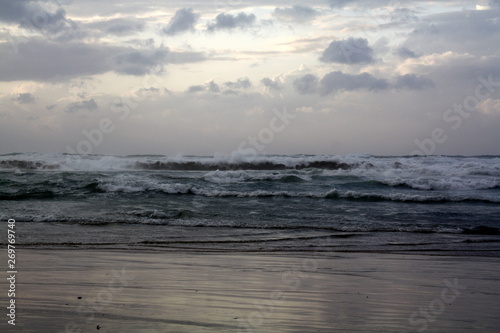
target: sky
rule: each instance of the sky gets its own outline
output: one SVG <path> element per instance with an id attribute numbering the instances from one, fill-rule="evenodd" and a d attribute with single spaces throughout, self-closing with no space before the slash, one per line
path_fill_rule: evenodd
<path id="1" fill-rule="evenodd" d="M 29 152 L 127 155 L 137 154 L 192 155 L 264 154 L 483 155 L 500 155 L 500 0 L 457 1 L 315 0 L 306 2 L 267 0 L 182 1 L 0 0 L 0 153 Z"/>

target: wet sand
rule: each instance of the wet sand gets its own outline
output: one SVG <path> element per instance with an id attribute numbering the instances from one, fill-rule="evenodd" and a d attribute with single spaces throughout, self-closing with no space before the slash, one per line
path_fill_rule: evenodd
<path id="1" fill-rule="evenodd" d="M 19 250 L 16 301 L 16 326 L 7 325 L 7 318 L 4 313 L 0 332 L 294 332 L 497 332 L 500 325 L 500 258 L 456 257 L 361 253 L 319 254 L 308 253 L 278 254 L 214 254 L 155 252 L 72 250 Z M 6 295 L 2 292 L 3 304 L 8 302 Z"/>

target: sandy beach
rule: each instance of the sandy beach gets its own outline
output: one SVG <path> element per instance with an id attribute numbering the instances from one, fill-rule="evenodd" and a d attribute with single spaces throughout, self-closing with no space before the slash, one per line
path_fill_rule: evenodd
<path id="1" fill-rule="evenodd" d="M 1 332 L 273 332 L 496 332 L 499 326 L 500 258 L 456 257 L 360 253 L 289 253 L 285 255 L 269 254 L 201 254 L 197 253 L 70 250 L 20 250 L 18 256 L 16 315 L 16 326 L 8 325 L 5 316 L 1 326 Z"/>

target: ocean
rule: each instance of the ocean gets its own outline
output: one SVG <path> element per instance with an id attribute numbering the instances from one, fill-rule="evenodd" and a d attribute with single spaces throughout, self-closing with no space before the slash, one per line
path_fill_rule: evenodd
<path id="1" fill-rule="evenodd" d="M 352 252 L 411 253 L 462 256 L 467 255 L 500 256 L 500 156 L 463 157 L 457 156 L 285 155 L 245 156 L 172 156 L 150 155 L 121 156 L 19 153 L 0 155 L 0 213 L 2 221 L 16 219 L 16 242 L 19 247 L 41 249 L 94 249 L 223 252 Z M 6 245 L 6 231 L 0 240 Z"/>

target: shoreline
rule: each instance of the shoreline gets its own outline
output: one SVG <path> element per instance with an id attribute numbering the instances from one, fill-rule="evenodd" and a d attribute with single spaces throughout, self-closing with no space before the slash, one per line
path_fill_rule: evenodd
<path id="1" fill-rule="evenodd" d="M 20 249 L 18 254 L 17 309 L 16 327 L 7 324 L 5 319 L 0 325 L 3 332 L 86 332 L 92 331 L 109 332 L 325 332 L 339 331 L 368 332 L 464 332 L 472 330 L 495 332 L 500 322 L 497 313 L 499 294 L 500 258 L 492 257 L 432 256 L 417 254 L 343 253 L 328 252 L 328 255 L 307 253 L 188 253 L 159 251 L 103 250 L 42 250 Z"/>
<path id="2" fill-rule="evenodd" d="M 295 257 L 299 256 L 320 257 L 332 257 L 344 255 L 383 255 L 406 256 L 449 257 L 447 258 L 483 258 L 500 259 L 500 250 L 471 250 L 469 249 L 461 251 L 454 249 L 451 250 L 439 249 L 387 250 L 336 250 L 321 248 L 322 249 L 300 250 L 244 249 L 236 250 L 232 249 L 202 248 L 197 249 L 193 247 L 185 248 L 186 247 L 152 246 L 142 246 L 131 247 L 127 244 L 123 244 L 124 247 L 104 247 L 100 244 L 96 245 L 101 247 L 80 247 L 76 244 L 71 246 L 64 245 L 60 247 L 27 246 L 20 245 L 19 250 L 24 251 L 50 252 L 65 251 L 71 252 L 76 251 L 131 253 L 142 253 L 161 254 L 159 253 L 182 255 L 227 255 L 270 256 L 288 256 Z M 0 250 L 7 250 L 7 244 L 0 244 Z"/>

